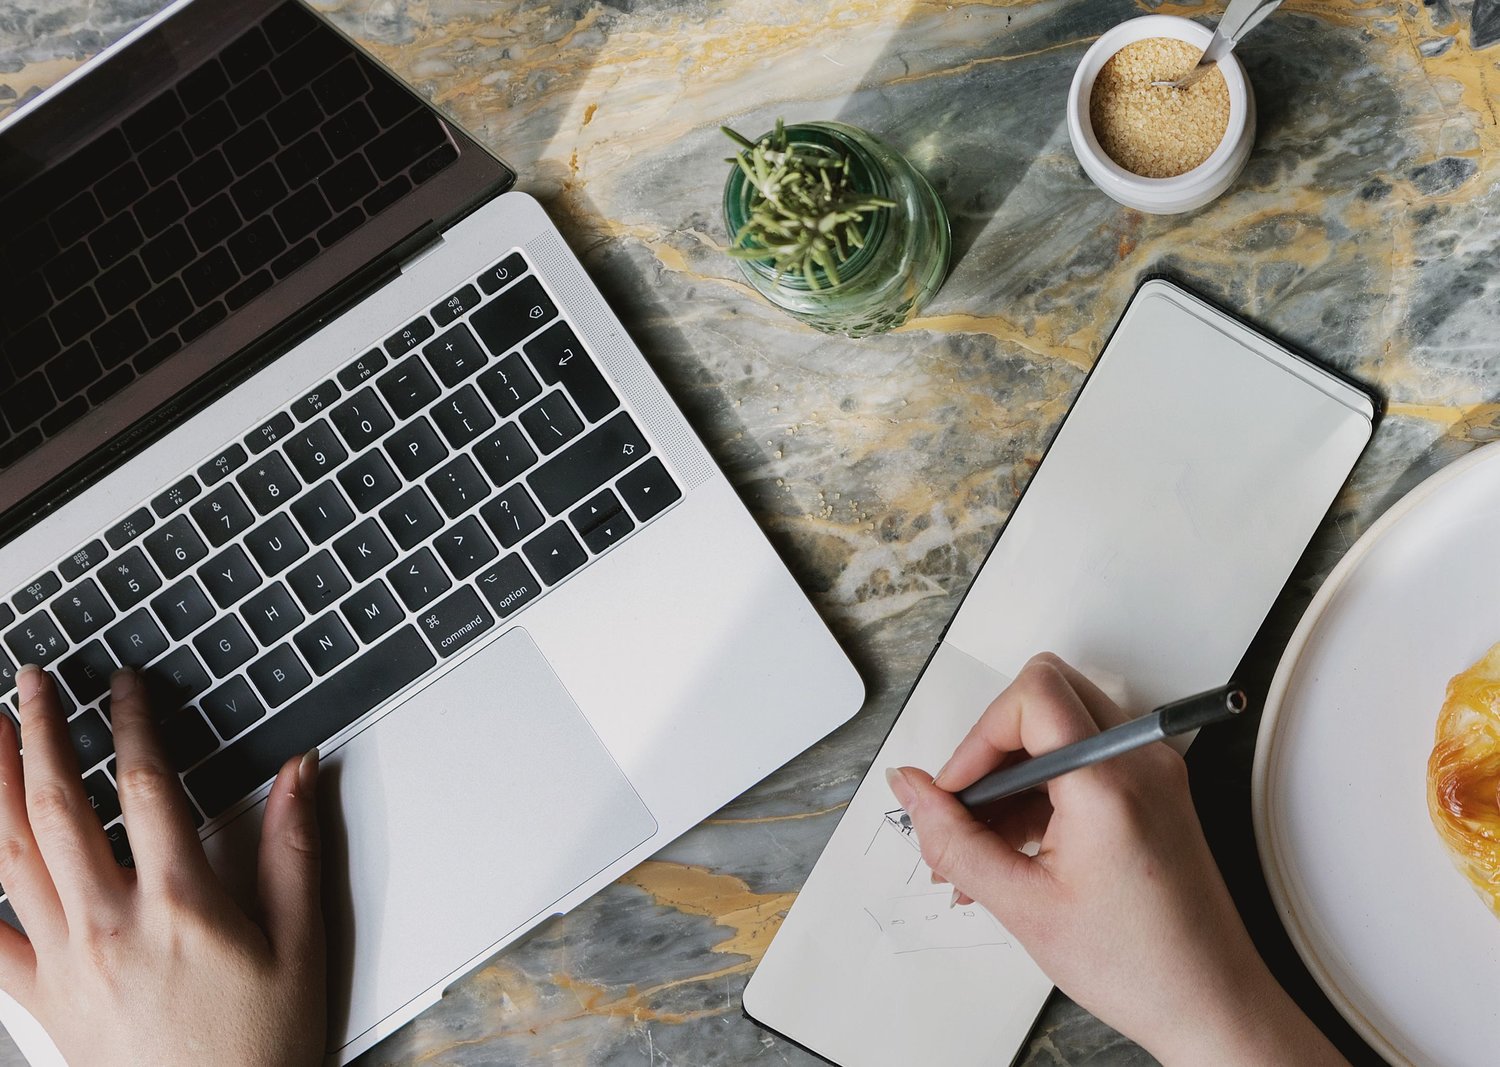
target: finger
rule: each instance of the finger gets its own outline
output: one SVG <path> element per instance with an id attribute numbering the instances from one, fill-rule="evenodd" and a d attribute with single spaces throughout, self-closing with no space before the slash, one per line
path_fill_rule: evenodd
<path id="1" fill-rule="evenodd" d="M 284 763 L 272 787 L 262 823 L 258 873 L 262 920 L 274 951 L 283 959 L 310 965 L 322 960 L 324 938 L 320 894 L 320 841 L 316 805 L 317 754 L 316 749 Z"/>
<path id="2" fill-rule="evenodd" d="M 1021 850 L 1032 844 L 1041 842 L 1051 819 L 1053 807 L 1046 791 L 1034 790 L 1001 800 L 983 811 L 975 812 L 976 817 L 1014 849 Z"/>
<path id="3" fill-rule="evenodd" d="M 1077 693 L 1101 730 L 1109 728 L 1129 720 L 1132 716 L 1124 710 L 1089 678 L 1059 657 L 1046 654 Z"/>
<path id="4" fill-rule="evenodd" d="M 98 914 L 101 908 L 119 901 L 123 879 L 97 817 L 83 787 L 79 765 L 59 706 L 54 680 L 38 667 L 26 666 L 17 675 L 24 760 L 24 792 L 30 828 L 66 916 L 73 921 Z"/>
<path id="5" fill-rule="evenodd" d="M 1004 922 L 1009 922 L 1006 916 L 1030 913 L 1035 895 L 1051 877 L 1045 870 L 974 818 L 953 795 L 933 784 L 931 777 L 918 769 L 909 767 L 886 772 L 891 789 L 912 819 L 923 859 L 934 872 L 967 894 L 983 901 Z"/>
<path id="6" fill-rule="evenodd" d="M 31 832 L 25 809 L 24 778 L 18 736 L 9 715 L 0 714 L 0 881 L 21 924 L 39 944 L 48 945 L 66 937 L 66 925 L 61 904 Z M 30 939 L 4 924 L 0 924 L 0 987 L 15 997 L 27 989 L 36 962 Z"/>
<path id="7" fill-rule="evenodd" d="M 110 692 L 111 722 L 114 732 L 117 761 L 116 783 L 137 876 L 146 892 L 158 892 L 167 886 L 191 896 L 218 884 L 207 861 L 183 787 L 162 746 L 151 716 L 146 686 L 136 672 L 120 669 L 111 677 Z"/>
<path id="8" fill-rule="evenodd" d="M 1033 757 L 1098 733 L 1098 726 L 1082 699 L 1059 667 L 1057 658 L 1043 654 L 1030 660 L 1011 684 L 986 709 L 937 776 L 940 787 L 951 792 L 965 788 L 998 767 L 1010 754 L 1023 751 Z"/>

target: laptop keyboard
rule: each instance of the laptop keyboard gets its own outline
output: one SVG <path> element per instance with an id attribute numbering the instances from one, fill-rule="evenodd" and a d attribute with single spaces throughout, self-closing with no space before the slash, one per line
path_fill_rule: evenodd
<path id="1" fill-rule="evenodd" d="M 681 491 L 521 253 L 515 250 L 394 335 L 198 463 L 0 604 L 0 696 L 14 716 L 16 665 L 36 662 L 56 677 L 86 788 L 122 863 L 130 859 L 115 789 L 107 680 L 119 664 L 143 670 L 166 747 L 204 824 L 268 782 L 287 757 L 318 745 L 513 616 L 678 500 Z"/>
<path id="2" fill-rule="evenodd" d="M 0 325 L 0 468 L 10 464 L 287 276 L 458 158 L 457 151 L 437 117 L 298 3 L 284 3 L 208 61 L 46 174 L 44 217 L 0 246 L 0 262 L 10 267 L 6 315 Z"/>

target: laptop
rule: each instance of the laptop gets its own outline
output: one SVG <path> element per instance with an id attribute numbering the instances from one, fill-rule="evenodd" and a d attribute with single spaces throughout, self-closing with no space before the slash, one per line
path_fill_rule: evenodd
<path id="1" fill-rule="evenodd" d="M 131 862 L 115 787 L 106 680 L 118 664 L 141 668 L 215 868 L 244 893 L 268 782 L 284 758 L 315 746 L 324 754 L 332 1061 L 347 1062 L 435 1002 L 447 985 L 546 918 L 567 911 L 853 715 L 864 699 L 859 678 L 551 222 L 506 167 L 295 0 L 175 4 L 0 124 L 0 285 L 7 294 L 0 349 L 0 698 L 13 716 L 16 667 L 35 661 L 59 679 L 85 787 L 121 863 Z M 62 1062 L 34 1021 L 7 1001 L 0 1017 L 32 1063 Z"/>

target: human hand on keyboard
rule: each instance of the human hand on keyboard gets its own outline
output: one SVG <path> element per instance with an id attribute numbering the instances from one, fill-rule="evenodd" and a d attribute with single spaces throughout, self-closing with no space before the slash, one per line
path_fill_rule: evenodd
<path id="1" fill-rule="evenodd" d="M 265 809 L 259 859 L 259 915 L 252 919 L 237 906 L 210 867 L 179 781 L 157 739 L 141 680 L 126 670 L 111 679 L 111 705 L 120 798 L 135 869 L 120 867 L 86 796 L 53 681 L 39 667 L 18 672 L 24 769 L 14 725 L 0 715 L 0 880 L 27 934 L 0 923 L 0 987 L 38 1018 L 72 1067 L 100 1064 L 318 1064 L 325 1049 L 325 943 L 319 899 L 319 848 L 315 806 L 316 754 L 293 758 L 280 768 Z"/>

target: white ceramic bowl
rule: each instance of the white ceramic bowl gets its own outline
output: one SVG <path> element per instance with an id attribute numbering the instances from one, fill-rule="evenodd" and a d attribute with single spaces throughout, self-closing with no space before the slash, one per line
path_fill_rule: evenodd
<path id="1" fill-rule="evenodd" d="M 1209 44 L 1213 31 L 1188 19 L 1165 15 L 1150 15 L 1125 21 L 1102 34 L 1081 60 L 1071 84 L 1067 104 L 1067 125 L 1072 146 L 1086 174 L 1103 192 L 1124 205 L 1152 214 L 1169 214 L 1190 211 L 1207 204 L 1228 189 L 1247 163 L 1255 136 L 1255 108 L 1253 92 L 1241 62 L 1232 54 L 1218 63 L 1229 91 L 1230 109 L 1224 139 L 1202 164 L 1180 175 L 1168 178 L 1149 178 L 1136 175 L 1117 164 L 1102 150 L 1090 123 L 1089 105 L 1096 77 L 1107 61 L 1126 45 L 1151 37 L 1179 38 L 1201 50 Z"/>

